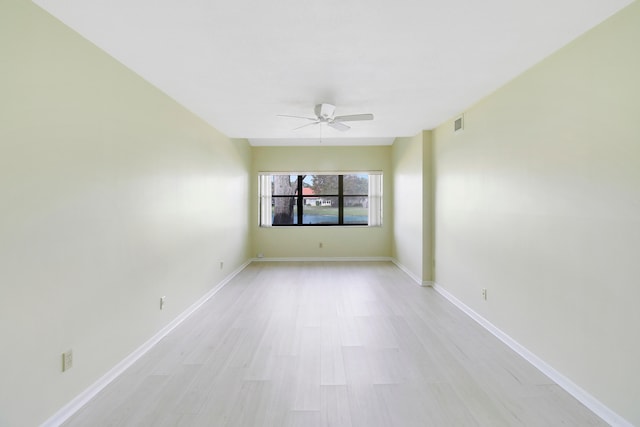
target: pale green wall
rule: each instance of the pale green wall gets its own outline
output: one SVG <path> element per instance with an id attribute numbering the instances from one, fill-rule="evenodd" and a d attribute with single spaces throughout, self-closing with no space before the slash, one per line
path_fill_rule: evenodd
<path id="1" fill-rule="evenodd" d="M 261 253 L 267 258 L 278 258 L 389 257 L 391 253 L 391 236 L 392 226 L 391 203 L 391 191 L 392 179 L 389 146 L 346 147 L 328 146 L 316 146 L 312 147 L 252 147 L 253 163 L 251 181 L 252 206 L 251 213 L 251 224 L 253 248 L 253 257 Z M 261 228 L 258 224 L 258 205 L 257 176 L 258 172 L 282 172 L 285 171 L 311 172 L 316 171 L 383 171 L 384 196 L 383 207 L 383 227 L 279 227 Z M 323 248 L 319 248 L 319 242 L 323 242 Z"/>
<path id="2" fill-rule="evenodd" d="M 422 132 L 413 137 L 397 138 L 392 147 L 392 165 L 394 178 L 393 185 L 393 212 L 394 220 L 392 254 L 393 258 L 416 279 L 421 282 L 423 275 L 423 190 L 424 186 L 423 177 L 423 134 Z"/>
<path id="3" fill-rule="evenodd" d="M 422 244 L 423 242 L 422 271 L 422 280 L 424 284 L 432 284 L 434 279 L 434 215 L 433 163 L 433 131 L 422 131 L 422 147 L 423 153 L 422 160 L 423 178 L 422 207 L 423 231 Z"/>
<path id="4" fill-rule="evenodd" d="M 433 241 L 434 220 L 433 177 L 433 168 L 432 131 L 423 131 L 413 137 L 397 138 L 392 147 L 392 165 L 394 180 L 393 190 L 394 202 L 392 209 L 394 217 L 394 222 L 392 246 L 392 255 L 395 261 L 417 281 L 424 284 L 430 284 L 433 280 L 433 256 L 434 252 Z"/>
<path id="5" fill-rule="evenodd" d="M 44 421 L 182 312 L 248 258 L 248 221 L 250 148 L 246 142 L 229 140 L 30 2 L 19 0 L 3 0 L 0 4 L 0 292 L 0 426 L 34 426 Z M 61 352 L 74 349 L 74 368 L 61 374 Z M 159 297 L 167 296 L 167 309 L 159 311 Z M 225 270 L 219 270 L 219 260 L 225 261 Z"/>
<path id="6" fill-rule="evenodd" d="M 550 57 L 465 112 L 465 131 L 454 136 L 450 121 L 435 130 L 436 204 L 436 279 L 437 283 L 614 411 L 639 426 L 638 385 L 640 381 L 640 285 L 640 251 L 640 3 L 636 3 Z M 488 301 L 482 301 L 481 288 L 488 288 Z"/>

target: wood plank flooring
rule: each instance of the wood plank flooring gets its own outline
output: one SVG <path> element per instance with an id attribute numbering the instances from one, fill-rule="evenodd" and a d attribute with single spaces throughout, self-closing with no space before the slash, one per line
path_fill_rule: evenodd
<path id="1" fill-rule="evenodd" d="M 333 426 L 356 427 L 396 426 L 605 426 L 603 421 L 430 288 L 420 288 L 393 264 L 385 262 L 329 262 L 271 263 L 252 263 L 192 316 L 66 422 L 65 426 Z"/>

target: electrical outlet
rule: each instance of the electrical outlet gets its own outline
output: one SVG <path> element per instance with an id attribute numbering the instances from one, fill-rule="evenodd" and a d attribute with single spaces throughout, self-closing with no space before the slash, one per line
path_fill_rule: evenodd
<path id="1" fill-rule="evenodd" d="M 68 351 L 63 353 L 62 356 L 62 372 L 64 372 L 72 368 L 73 364 L 73 359 L 72 350 L 68 350 Z"/>
<path id="2" fill-rule="evenodd" d="M 488 289 L 484 288 L 482 290 L 482 296 L 484 300 L 487 300 L 487 290 Z"/>
<path id="3" fill-rule="evenodd" d="M 160 310 L 163 310 L 164 307 L 166 302 L 165 301 L 166 297 L 164 296 L 163 295 L 160 299 Z"/>

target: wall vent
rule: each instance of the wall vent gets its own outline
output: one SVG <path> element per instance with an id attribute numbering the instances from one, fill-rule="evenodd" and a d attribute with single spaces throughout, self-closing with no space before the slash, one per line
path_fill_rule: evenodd
<path id="1" fill-rule="evenodd" d="M 455 119 L 454 122 L 454 131 L 455 133 L 460 132 L 464 130 L 464 115 L 461 115 Z"/>

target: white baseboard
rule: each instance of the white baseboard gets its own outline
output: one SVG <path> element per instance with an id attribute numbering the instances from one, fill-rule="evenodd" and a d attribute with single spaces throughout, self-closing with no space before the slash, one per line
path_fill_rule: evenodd
<path id="1" fill-rule="evenodd" d="M 356 261 L 371 262 L 392 261 L 391 257 L 261 257 L 259 258 L 255 258 L 251 261 L 258 262 L 341 262 Z"/>
<path id="2" fill-rule="evenodd" d="M 436 283 L 433 283 L 433 288 L 441 295 L 448 300 L 526 360 L 597 415 L 612 426 L 617 427 L 633 427 L 633 425 L 587 392 L 509 336 Z"/>
<path id="3" fill-rule="evenodd" d="M 392 258 L 391 261 L 401 270 L 406 274 L 415 282 L 420 286 L 431 286 L 432 282 L 423 282 L 421 278 L 417 276 L 410 270 L 396 259 L 397 258 Z"/>
<path id="4" fill-rule="evenodd" d="M 147 341 L 112 368 L 104 375 L 88 388 L 59 410 L 41 425 L 41 427 L 55 427 L 59 426 L 63 423 L 87 403 L 109 384 L 119 376 L 159 342 L 163 338 L 179 325 L 198 309 L 227 284 L 238 274 L 250 264 L 251 260 L 248 260 L 227 276 L 213 288 Z"/>

